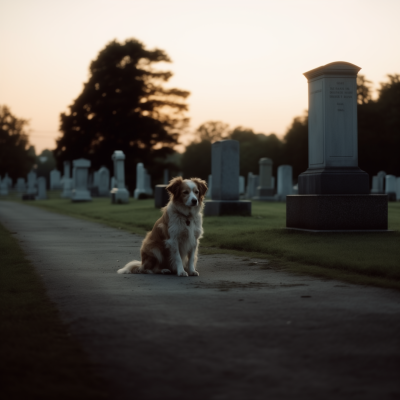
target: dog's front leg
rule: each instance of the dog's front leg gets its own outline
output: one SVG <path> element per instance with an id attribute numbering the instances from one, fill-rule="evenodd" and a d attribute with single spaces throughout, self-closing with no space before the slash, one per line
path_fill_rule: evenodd
<path id="1" fill-rule="evenodd" d="M 187 278 L 188 274 L 184 269 L 182 259 L 179 251 L 179 247 L 178 243 L 175 242 L 170 240 L 170 245 L 171 261 L 174 265 L 176 269 L 177 273 L 177 276 L 183 276 Z"/>
<path id="2" fill-rule="evenodd" d="M 199 276 L 199 274 L 197 270 L 195 269 L 196 265 L 197 259 L 198 241 L 196 244 L 196 247 L 191 250 L 188 255 L 189 255 L 189 264 L 188 262 L 189 274 L 191 276 Z"/>

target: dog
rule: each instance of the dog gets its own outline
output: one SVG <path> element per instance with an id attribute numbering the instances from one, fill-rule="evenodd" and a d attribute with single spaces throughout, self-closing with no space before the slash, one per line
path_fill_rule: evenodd
<path id="1" fill-rule="evenodd" d="M 151 232 L 148 232 L 141 245 L 141 261 L 132 261 L 116 272 L 120 274 L 131 273 L 159 273 L 166 274 L 175 273 L 180 277 L 193 276 L 199 276 L 196 266 L 199 241 L 203 235 L 202 216 L 205 195 L 208 189 L 205 181 L 198 178 L 184 179 L 177 177 L 170 181 L 166 188 L 169 193 L 170 199 L 167 205 L 162 209 L 163 213 L 161 218 L 157 220 Z"/>

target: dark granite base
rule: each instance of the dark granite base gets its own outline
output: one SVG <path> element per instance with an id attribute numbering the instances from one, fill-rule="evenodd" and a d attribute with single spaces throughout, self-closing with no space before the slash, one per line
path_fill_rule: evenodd
<path id="1" fill-rule="evenodd" d="M 251 216 L 251 201 L 245 200 L 232 201 L 224 200 L 209 200 L 205 202 L 204 215 L 207 216 L 237 215 L 247 216 Z"/>
<path id="2" fill-rule="evenodd" d="M 155 190 L 155 207 L 157 208 L 161 208 L 166 206 L 169 201 L 169 194 L 166 189 L 167 185 L 156 185 Z"/>
<path id="3" fill-rule="evenodd" d="M 293 228 L 313 230 L 388 230 L 388 199 L 387 195 L 361 195 L 289 195 L 286 199 L 286 228 Z"/>
<path id="4" fill-rule="evenodd" d="M 299 175 L 298 181 L 299 195 L 310 194 L 370 194 L 369 182 L 369 178 L 368 174 L 357 167 L 358 168 L 340 168 L 318 169 L 309 169 L 305 172 Z"/>

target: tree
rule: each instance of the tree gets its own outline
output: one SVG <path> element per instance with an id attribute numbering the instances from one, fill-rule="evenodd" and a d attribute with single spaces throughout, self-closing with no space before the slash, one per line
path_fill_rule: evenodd
<path id="1" fill-rule="evenodd" d="M 371 84 L 372 82 L 366 79 L 364 75 L 359 74 L 358 76 L 357 74 L 357 100 L 358 104 L 365 104 L 372 100 L 371 89 Z"/>
<path id="2" fill-rule="evenodd" d="M 202 140 L 200 143 L 194 142 L 188 145 L 185 151 L 182 156 L 181 161 L 181 167 L 185 178 L 198 177 L 203 179 L 207 181 L 208 175 L 211 174 L 211 142 L 208 140 Z"/>
<path id="3" fill-rule="evenodd" d="M 122 150 L 126 156 L 126 175 L 128 184 L 132 185 L 135 180 L 135 166 L 138 161 L 154 167 L 154 162 L 174 152 L 173 148 L 178 142 L 178 137 L 189 121 L 184 115 L 188 108 L 184 100 L 189 96 L 189 92 L 175 88 L 169 89 L 163 86 L 172 76 L 172 72 L 155 70 L 153 65 L 162 62 L 172 62 L 167 54 L 159 49 L 147 50 L 142 43 L 134 39 L 130 39 L 121 44 L 115 40 L 107 44 L 90 66 L 90 76 L 81 93 L 69 108 L 69 112 L 61 114 L 60 130 L 64 135 L 57 140 L 55 155 L 59 168 L 64 161 L 84 157 L 92 160 L 92 167 L 96 169 L 104 165 L 112 167 L 111 155 L 116 150 Z"/>
<path id="4" fill-rule="evenodd" d="M 229 125 L 224 123 L 220 121 L 207 121 L 198 127 L 195 133 L 196 137 L 201 141 L 206 140 L 212 143 L 216 141 L 222 140 L 222 139 L 227 137 L 229 133 Z"/>
<path id="5" fill-rule="evenodd" d="M 14 183 L 17 178 L 26 176 L 33 166 L 35 162 L 35 158 L 32 152 L 33 148 L 30 146 L 28 136 L 26 129 L 28 125 L 28 121 L 15 117 L 7 106 L 5 105 L 0 106 L 0 174 L 3 178 L 6 173 L 12 178 Z"/>

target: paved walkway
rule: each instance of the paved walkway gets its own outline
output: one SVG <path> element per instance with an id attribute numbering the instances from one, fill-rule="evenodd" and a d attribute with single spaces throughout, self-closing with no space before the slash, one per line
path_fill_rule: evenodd
<path id="1" fill-rule="evenodd" d="M 0 201 L 0 222 L 13 232 L 41 276 L 51 298 L 57 305 L 64 320 L 95 362 L 110 385 L 115 399 L 308 399 L 392 399 L 400 397 L 400 292 L 359 286 L 289 274 L 268 268 L 267 260 L 251 260 L 225 255 L 200 257 L 198 268 L 201 277 L 179 278 L 175 276 L 141 275 L 118 275 L 116 270 L 132 259 L 139 259 L 141 237 L 101 225 L 47 212 L 27 205 Z"/>

